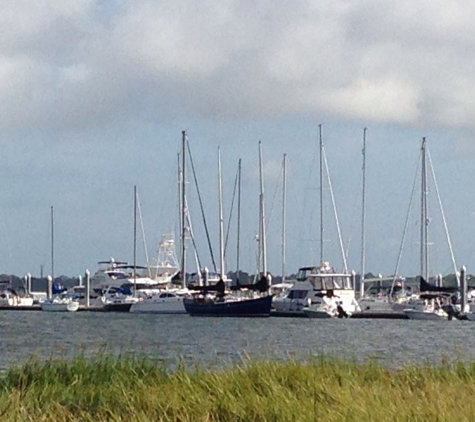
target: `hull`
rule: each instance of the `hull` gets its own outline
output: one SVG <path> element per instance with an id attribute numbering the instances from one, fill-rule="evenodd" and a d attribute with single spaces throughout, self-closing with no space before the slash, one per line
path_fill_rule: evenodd
<path id="1" fill-rule="evenodd" d="M 33 306 L 33 298 L 29 297 L 21 297 L 23 298 L 12 296 L 14 297 L 11 297 L 0 299 L 0 307 L 15 307 L 19 306 L 22 307 Z"/>
<path id="2" fill-rule="evenodd" d="M 332 317 L 331 315 L 324 311 L 308 309 L 309 308 L 305 308 L 304 307 L 303 312 L 308 318 L 319 319 L 327 319 Z"/>
<path id="3" fill-rule="evenodd" d="M 41 311 L 56 312 L 74 312 L 78 310 L 79 308 L 79 303 L 77 302 L 71 301 L 73 302 L 43 302 L 41 305 Z"/>
<path id="4" fill-rule="evenodd" d="M 103 306 L 102 311 L 107 312 L 129 312 L 131 307 L 134 304 L 130 302 L 125 302 L 127 303 L 108 303 Z"/>
<path id="5" fill-rule="evenodd" d="M 404 313 L 410 318 L 408 319 L 421 320 L 447 320 L 449 315 L 445 314 L 440 314 L 432 312 L 427 312 L 408 309 L 410 310 L 405 310 Z"/>
<path id="6" fill-rule="evenodd" d="M 130 309 L 130 313 L 139 313 L 162 314 L 186 314 L 187 312 L 183 302 L 183 298 L 179 298 L 178 300 L 157 302 L 150 302 L 146 301 L 138 302 L 132 305 Z"/>
<path id="7" fill-rule="evenodd" d="M 381 312 L 389 312 L 393 310 L 393 304 L 386 299 L 382 299 L 374 298 L 376 299 L 368 298 L 363 298 L 358 300 L 359 305 L 362 311 Z"/>
<path id="8" fill-rule="evenodd" d="M 241 317 L 269 317 L 271 311 L 272 295 L 271 295 L 260 298 L 239 300 L 226 302 L 204 301 L 199 301 L 201 300 L 184 298 L 184 306 L 188 314 L 195 316 L 218 316 Z"/>

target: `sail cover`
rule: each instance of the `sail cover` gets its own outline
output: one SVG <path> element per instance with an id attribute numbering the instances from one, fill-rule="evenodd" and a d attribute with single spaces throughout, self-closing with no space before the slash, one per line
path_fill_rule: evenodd
<path id="1" fill-rule="evenodd" d="M 428 282 L 421 276 L 420 277 L 420 292 L 437 292 L 454 293 L 459 291 L 458 287 L 444 286 L 437 286 Z"/>

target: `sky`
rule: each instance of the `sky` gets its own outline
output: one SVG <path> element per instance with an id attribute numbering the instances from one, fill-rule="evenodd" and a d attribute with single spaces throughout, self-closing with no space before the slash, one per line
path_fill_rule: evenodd
<path id="1" fill-rule="evenodd" d="M 282 160 L 286 153 L 286 274 L 319 262 L 319 123 L 322 134 L 348 268 L 360 272 L 361 236 L 362 149 L 363 127 L 367 127 L 366 168 L 366 271 L 378 274 L 416 275 L 419 267 L 419 193 L 408 212 L 422 137 L 427 139 L 458 269 L 464 264 L 470 274 L 475 260 L 475 165 L 474 119 L 475 111 L 475 4 L 458 1 L 303 1 L 184 1 L 3 0 L 0 17 L 0 272 L 8 274 L 51 274 L 51 207 L 54 206 L 54 273 L 72 276 L 97 269 L 97 262 L 111 257 L 132 262 L 134 238 L 134 185 L 137 189 L 140 206 L 136 263 L 145 264 L 147 254 L 154 257 L 162 233 L 178 233 L 178 155 L 181 150 L 181 131 L 186 130 L 216 262 L 219 248 L 217 151 L 220 147 L 223 172 L 223 203 L 226 227 L 232 209 L 226 256 L 226 270 L 237 269 L 237 207 L 231 207 L 238 162 L 242 158 L 241 196 L 240 269 L 255 272 L 259 215 L 259 171 L 258 142 L 262 142 L 268 266 L 272 274 L 282 273 Z M 430 207 L 430 254 L 434 273 L 453 273 L 438 211 L 436 189 L 432 187 L 427 196 L 435 205 Z M 197 251 L 202 266 L 212 267 L 194 181 L 190 176 L 186 188 Z M 328 181 L 324 190 L 324 255 L 336 268 L 342 265 Z M 406 218 L 407 232 L 399 260 Z"/>

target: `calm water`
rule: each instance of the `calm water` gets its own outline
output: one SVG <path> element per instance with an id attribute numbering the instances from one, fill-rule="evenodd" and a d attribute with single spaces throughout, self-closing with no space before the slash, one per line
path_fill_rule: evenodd
<path id="1" fill-rule="evenodd" d="M 244 318 L 195 318 L 185 315 L 142 315 L 122 313 L 62 313 L 7 311 L 0 311 L 0 324 L 2 328 L 2 339 L 0 343 L 0 368 L 4 368 L 13 362 L 20 363 L 33 354 L 43 358 L 54 356 L 73 356 L 80 352 L 90 355 L 105 350 L 115 353 L 126 352 L 138 352 L 176 362 L 180 358 L 190 363 L 223 364 L 239 360 L 248 355 L 263 358 L 290 358 L 304 359 L 312 355 L 324 353 L 338 356 L 363 358 L 372 357 L 390 366 L 429 361 L 438 362 L 444 358 L 455 358 L 468 359 L 475 358 L 475 323 L 467 321 L 356 320 L 321 320 L 285 318 L 248 319 Z"/>

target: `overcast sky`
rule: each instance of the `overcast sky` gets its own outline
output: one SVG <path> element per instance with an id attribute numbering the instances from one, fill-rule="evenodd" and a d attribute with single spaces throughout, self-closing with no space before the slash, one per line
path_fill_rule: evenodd
<path id="1" fill-rule="evenodd" d="M 475 4 L 459 1 L 280 1 L 181 1 L 3 0 L 0 17 L 0 272 L 38 275 L 43 264 L 45 274 L 51 271 L 50 206 L 55 208 L 55 274 L 79 275 L 87 268 L 94 272 L 98 261 L 113 257 L 131 262 L 133 257 L 133 185 L 137 185 L 148 252 L 154 256 L 160 235 L 177 229 L 177 156 L 181 148 L 181 130 L 187 131 L 215 254 L 218 261 L 217 148 L 221 146 L 225 216 L 229 216 L 238 159 L 242 157 L 241 268 L 252 273 L 256 265 L 256 233 L 258 229 L 258 142 L 262 140 L 268 229 L 268 262 L 271 273 L 281 273 L 282 156 L 287 153 L 287 273 L 319 262 L 318 124 L 323 123 L 323 138 L 349 267 L 359 272 L 361 233 L 361 155 L 363 127 L 367 127 L 367 271 L 391 275 L 395 270 L 419 154 L 421 136 L 427 136 L 457 263 L 474 272 L 475 250 L 475 151 L 474 134 L 475 96 Z M 451 273 L 450 257 L 436 218 L 437 200 L 434 188 L 428 195 L 434 203 L 430 216 L 432 272 Z M 418 209 L 410 215 L 400 274 L 415 275 L 419 269 Z M 188 179 L 189 206 L 202 265 L 211 266 L 193 180 Z M 342 266 L 329 193 L 325 188 L 325 256 L 336 266 Z M 236 212 L 234 208 L 227 253 L 227 270 L 236 268 Z M 144 246 L 139 228 L 138 263 L 145 263 Z"/>

